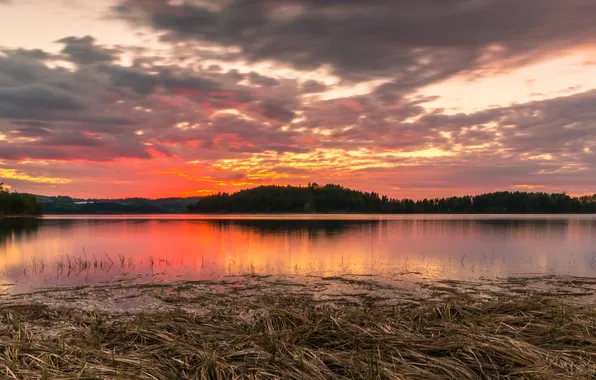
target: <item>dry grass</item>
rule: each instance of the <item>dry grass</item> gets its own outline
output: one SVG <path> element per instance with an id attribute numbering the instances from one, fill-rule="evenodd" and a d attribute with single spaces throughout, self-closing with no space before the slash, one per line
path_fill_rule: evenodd
<path id="1" fill-rule="evenodd" d="M 596 310 L 592 307 L 566 304 L 555 298 L 502 298 L 487 302 L 464 297 L 433 302 L 409 302 L 398 307 L 371 303 L 364 306 L 331 304 L 317 301 L 307 296 L 285 296 L 279 293 L 245 302 L 216 303 L 205 317 L 183 312 L 122 313 L 81 311 L 38 305 L 16 305 L 0 307 L 0 378 L 31 379 L 275 379 L 524 379 L 596 379 Z"/>

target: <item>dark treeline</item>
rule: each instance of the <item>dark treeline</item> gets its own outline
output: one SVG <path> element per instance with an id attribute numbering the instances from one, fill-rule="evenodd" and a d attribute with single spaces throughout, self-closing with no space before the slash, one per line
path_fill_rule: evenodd
<path id="1" fill-rule="evenodd" d="M 173 213 L 182 213 L 186 211 L 188 205 L 196 203 L 200 198 L 196 197 L 192 198 L 163 198 L 159 199 L 137 198 L 111 199 L 81 199 L 64 196 L 38 196 L 38 199 L 42 202 L 44 213 L 49 214 L 150 214 Z"/>
<path id="2" fill-rule="evenodd" d="M 158 214 L 167 213 L 163 209 L 146 204 L 134 205 L 127 205 L 110 202 L 97 202 L 95 203 L 78 204 L 72 203 L 44 203 L 44 213 L 49 214 Z"/>
<path id="3" fill-rule="evenodd" d="M 222 193 L 205 197 L 195 204 L 188 207 L 188 212 L 199 213 L 309 213 L 314 212 L 327 213 L 494 213 L 596 213 L 596 195 L 576 198 L 563 194 L 515 192 L 497 192 L 481 195 L 417 200 L 403 199 L 392 199 L 374 192 L 368 193 L 344 188 L 338 185 L 324 185 L 310 184 L 306 187 L 286 186 L 261 186 L 232 194 Z"/>
<path id="4" fill-rule="evenodd" d="M 43 208 L 41 204 L 35 196 L 28 194 L 21 194 L 14 192 L 9 192 L 0 182 L 0 218 L 6 216 L 24 216 L 37 215 L 41 214 Z"/>

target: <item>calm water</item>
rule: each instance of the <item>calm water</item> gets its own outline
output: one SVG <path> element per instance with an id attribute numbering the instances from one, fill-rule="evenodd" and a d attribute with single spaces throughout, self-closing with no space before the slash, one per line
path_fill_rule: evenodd
<path id="1" fill-rule="evenodd" d="M 34 287 L 94 284 L 118 280 L 163 281 L 182 279 L 198 279 L 249 274 L 333 275 L 352 274 L 375 274 L 395 278 L 406 275 L 435 279 L 471 279 L 543 274 L 554 274 L 596 277 L 596 216 L 559 215 L 555 216 L 437 216 L 335 215 L 313 216 L 199 216 L 162 215 L 156 216 L 108 216 L 46 217 L 41 220 L 6 220 L 0 226 L 0 284 L 14 284 L 10 286 L 0 286 L 0 290 L 22 292 Z"/>

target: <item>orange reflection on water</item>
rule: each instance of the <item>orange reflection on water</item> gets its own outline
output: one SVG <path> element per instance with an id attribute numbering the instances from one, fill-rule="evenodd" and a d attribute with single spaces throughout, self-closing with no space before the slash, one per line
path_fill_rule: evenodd
<path id="1" fill-rule="evenodd" d="M 596 217 L 531 217 L 494 216 L 315 216 L 239 217 L 171 216 L 139 217 L 87 217 L 51 218 L 10 227 L 5 224 L 0 235 L 0 264 L 3 268 L 2 281 L 17 283 L 21 290 L 33 286 L 78 285 L 132 278 L 147 281 L 208 278 L 249 274 L 333 275 L 352 274 L 373 274 L 399 278 L 405 273 L 415 272 L 417 277 L 437 279 L 470 279 L 504 277 L 523 274 L 569 274 L 583 276 L 596 276 L 593 252 L 596 245 Z M 80 263 L 90 263 L 82 268 Z"/>

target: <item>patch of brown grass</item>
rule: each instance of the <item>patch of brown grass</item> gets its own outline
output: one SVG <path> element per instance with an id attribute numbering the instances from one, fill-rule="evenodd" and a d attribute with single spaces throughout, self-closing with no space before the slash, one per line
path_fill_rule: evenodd
<path id="1" fill-rule="evenodd" d="M 521 298 L 503 297 L 488 302 L 468 297 L 430 302 L 410 302 L 397 306 L 377 304 L 357 305 L 341 305 L 319 302 L 308 296 L 288 296 L 279 293 L 242 303 L 224 302 L 214 306 L 206 316 L 181 312 L 119 313 L 82 311 L 38 305 L 0 306 L 0 377 L 20 379 L 295 379 L 483 379 L 499 378 L 520 379 L 594 379 L 596 375 L 596 311 L 593 307 L 567 304 L 556 298 Z"/>

